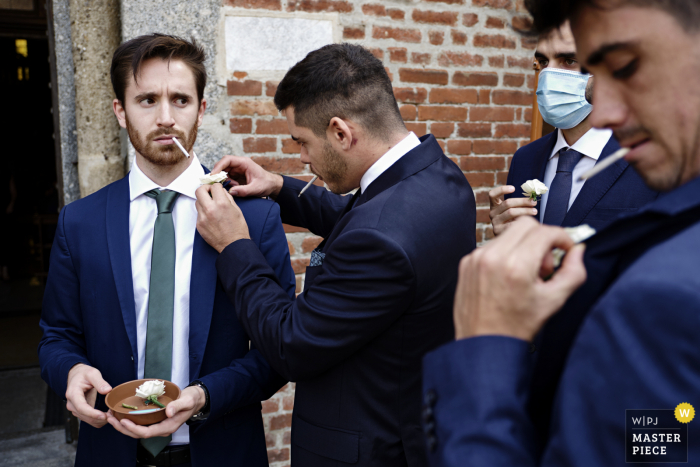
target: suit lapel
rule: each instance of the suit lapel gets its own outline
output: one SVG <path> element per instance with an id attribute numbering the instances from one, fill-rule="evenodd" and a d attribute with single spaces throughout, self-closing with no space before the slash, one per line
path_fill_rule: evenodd
<path id="1" fill-rule="evenodd" d="M 596 176 L 586 181 L 571 207 L 564 218 L 562 225 L 564 227 L 575 226 L 579 225 L 593 208 L 602 198 L 627 168 L 629 164 L 623 160 L 620 160 L 611 167 L 605 170 Z M 615 138 L 611 137 L 607 144 L 604 148 L 596 164 L 608 157 L 620 147 Z"/>
<path id="2" fill-rule="evenodd" d="M 135 305 L 132 276 L 129 228 L 129 215 L 130 205 L 128 175 L 110 186 L 107 199 L 106 233 L 107 237 L 107 244 L 111 265 L 125 327 L 131 347 L 134 360 L 134 375 L 137 375 L 138 357 Z"/>
<path id="3" fill-rule="evenodd" d="M 536 153 L 534 162 L 531 167 L 532 171 L 527 180 L 536 179 L 544 182 L 546 167 L 557 140 L 558 136 L 558 131 L 556 130 L 545 136 L 549 138 L 543 150 Z"/>
<path id="4" fill-rule="evenodd" d="M 190 284 L 190 306 L 189 310 L 190 318 L 189 344 L 190 356 L 190 379 L 192 380 L 199 376 L 210 328 L 218 279 L 215 263 L 218 255 L 216 251 L 205 242 L 197 230 L 195 233 L 192 258 L 192 266 Z"/>

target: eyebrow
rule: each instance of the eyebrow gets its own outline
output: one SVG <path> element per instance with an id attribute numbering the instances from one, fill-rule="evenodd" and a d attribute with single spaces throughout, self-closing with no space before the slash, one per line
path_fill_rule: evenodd
<path id="1" fill-rule="evenodd" d="M 593 66 L 601 63 L 604 59 L 606 55 L 612 52 L 623 49 L 630 48 L 635 44 L 631 42 L 615 42 L 617 43 L 605 44 L 603 45 L 589 55 L 586 62 L 589 66 Z"/>
<path id="2" fill-rule="evenodd" d="M 158 94 L 154 92 L 146 92 L 139 94 L 133 98 L 137 101 L 140 101 L 144 99 L 150 99 L 155 100 Z M 179 99 L 183 98 L 189 100 L 193 100 L 192 96 L 186 93 L 180 92 L 176 92 L 171 95 L 175 99 Z"/>
<path id="3" fill-rule="evenodd" d="M 569 59 L 576 60 L 577 58 L 576 53 L 574 52 L 560 52 L 555 55 L 555 58 L 562 59 Z M 535 54 L 535 58 L 538 59 L 542 59 L 549 60 L 549 57 L 548 57 L 540 52 L 536 51 Z"/>

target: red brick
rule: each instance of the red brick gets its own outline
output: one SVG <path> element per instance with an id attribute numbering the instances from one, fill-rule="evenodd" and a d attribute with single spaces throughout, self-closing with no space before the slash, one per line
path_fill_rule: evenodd
<path id="1" fill-rule="evenodd" d="M 479 92 L 479 98 L 478 103 L 482 105 L 485 105 L 490 103 L 490 92 L 492 92 L 488 89 L 480 89 Z"/>
<path id="2" fill-rule="evenodd" d="M 278 112 L 272 100 L 236 100 L 231 103 L 231 115 L 278 115 Z"/>
<path id="3" fill-rule="evenodd" d="M 443 138 L 450 137 L 454 130 L 454 123 L 431 123 L 431 133 L 436 137 Z"/>
<path id="4" fill-rule="evenodd" d="M 459 123 L 457 126 L 457 132 L 460 137 L 467 137 L 476 138 L 487 137 L 491 137 L 491 124 L 485 123 Z"/>
<path id="5" fill-rule="evenodd" d="M 285 154 L 300 154 L 300 147 L 299 143 L 295 141 L 290 138 L 282 139 L 282 145 L 281 152 Z"/>
<path id="6" fill-rule="evenodd" d="M 488 17 L 486 22 L 485 25 L 486 28 L 492 28 L 501 29 L 505 28 L 505 21 L 499 18 L 493 17 Z"/>
<path id="7" fill-rule="evenodd" d="M 418 108 L 418 120 L 425 121 L 423 120 L 446 121 L 465 121 L 467 113 L 467 108 L 462 106 L 432 106 L 420 105 Z"/>
<path id="8" fill-rule="evenodd" d="M 388 9 L 387 12 L 391 19 L 398 20 L 403 20 L 405 17 L 405 13 L 403 10 L 397 9 Z"/>
<path id="9" fill-rule="evenodd" d="M 415 120 L 416 118 L 416 106 L 414 105 L 404 105 L 399 108 L 403 120 Z"/>
<path id="10" fill-rule="evenodd" d="M 498 172 L 496 175 L 496 184 L 499 185 L 503 185 L 507 184 L 507 182 L 508 172 Z"/>
<path id="11" fill-rule="evenodd" d="M 286 461 L 290 459 L 290 448 L 282 448 L 280 449 L 267 449 L 268 461 L 269 463 Z"/>
<path id="12" fill-rule="evenodd" d="M 475 140 L 473 149 L 475 154 L 513 154 L 517 149 L 517 142 L 513 141 L 485 140 Z M 505 168 L 501 166 L 500 169 Z"/>
<path id="13" fill-rule="evenodd" d="M 445 140 L 437 140 L 438 144 L 443 152 L 444 154 L 446 151 L 446 145 L 444 141 Z"/>
<path id="14" fill-rule="evenodd" d="M 276 444 L 276 436 L 273 434 L 269 433 L 265 435 L 266 446 L 267 448 L 271 448 L 275 446 Z"/>
<path id="15" fill-rule="evenodd" d="M 493 90 L 493 103 L 500 105 L 531 105 L 533 101 L 533 96 L 529 92 L 506 90 Z"/>
<path id="16" fill-rule="evenodd" d="M 233 7 L 253 8 L 258 9 L 281 10 L 281 0 L 225 0 L 225 5 Z"/>
<path id="17" fill-rule="evenodd" d="M 279 405 L 277 400 L 275 399 L 268 399 L 270 400 L 263 401 L 262 404 L 262 413 L 265 414 L 276 412 L 279 410 Z"/>
<path id="18" fill-rule="evenodd" d="M 296 251 L 294 247 L 290 241 L 287 241 L 288 245 L 288 248 L 290 255 L 294 255 Z"/>
<path id="19" fill-rule="evenodd" d="M 252 119 L 248 118 L 231 118 L 230 121 L 230 129 L 231 133 L 243 134 L 252 133 Z"/>
<path id="20" fill-rule="evenodd" d="M 463 16 L 462 21 L 463 25 L 469 27 L 474 26 L 478 21 L 478 15 L 473 13 L 465 13 Z"/>
<path id="21" fill-rule="evenodd" d="M 310 261 L 308 257 L 303 259 L 293 259 L 291 262 L 292 267 L 296 275 L 297 274 L 301 274 L 305 272 L 307 266 L 308 268 Z M 278 429 L 276 428 L 270 428 L 273 429 Z"/>
<path id="22" fill-rule="evenodd" d="M 456 85 L 467 86 L 498 86 L 498 74 L 493 72 L 476 72 L 472 73 L 458 71 L 453 74 L 452 83 Z"/>
<path id="23" fill-rule="evenodd" d="M 260 120 L 256 120 L 256 134 L 288 134 L 289 132 L 286 119 L 274 119 L 270 121 Z"/>
<path id="24" fill-rule="evenodd" d="M 526 108 L 523 115 L 523 120 L 527 122 L 532 122 L 532 108 Z"/>
<path id="25" fill-rule="evenodd" d="M 377 59 L 382 60 L 383 60 L 384 54 L 383 50 L 380 48 L 371 48 L 370 51 Z"/>
<path id="26" fill-rule="evenodd" d="M 467 34 L 462 32 L 455 29 L 451 29 L 451 35 L 452 43 L 456 45 L 465 45 L 467 41 L 468 37 Z"/>
<path id="27" fill-rule="evenodd" d="M 235 78 L 240 80 L 248 76 L 248 73 L 246 72 L 238 71 L 234 71 L 233 75 L 234 77 Z"/>
<path id="28" fill-rule="evenodd" d="M 492 56 L 488 58 L 488 62 L 490 66 L 497 68 L 504 68 L 505 58 L 502 54 L 501 56 Z"/>
<path id="29" fill-rule="evenodd" d="M 509 9 L 509 10 L 513 8 L 513 4 L 512 0 L 472 0 L 472 5 L 480 7 L 485 7 L 498 8 Z"/>
<path id="30" fill-rule="evenodd" d="M 270 419 L 270 430 L 272 431 L 277 430 L 283 428 L 287 428 L 291 427 L 292 414 L 285 414 L 277 416 Z"/>
<path id="31" fill-rule="evenodd" d="M 517 31 L 529 31 L 532 27 L 532 19 L 528 16 L 515 16 L 512 20 L 512 27 Z"/>
<path id="32" fill-rule="evenodd" d="M 536 85 L 535 75 L 533 74 L 527 76 L 527 87 L 532 90 L 534 90 Z"/>
<path id="33" fill-rule="evenodd" d="M 412 52 L 412 54 L 411 59 L 412 63 L 421 64 L 429 64 L 431 60 L 431 54 L 429 53 L 424 53 Z"/>
<path id="34" fill-rule="evenodd" d="M 497 124 L 496 127 L 494 137 L 497 138 L 505 137 L 514 138 L 526 138 L 530 136 L 530 124 L 517 124 L 509 123 L 507 124 Z"/>
<path id="35" fill-rule="evenodd" d="M 440 103 L 461 104 L 465 103 L 476 104 L 478 100 L 477 91 L 473 89 L 459 89 L 435 88 L 430 91 L 429 103 Z"/>
<path id="36" fill-rule="evenodd" d="M 400 68 L 399 73 L 400 81 L 407 82 L 435 84 L 446 85 L 448 82 L 448 74 L 445 70 L 425 69 L 414 69 Z"/>
<path id="37" fill-rule="evenodd" d="M 394 88 L 394 95 L 398 102 L 421 103 L 425 102 L 428 94 L 427 90 L 424 88 Z"/>
<path id="38" fill-rule="evenodd" d="M 389 79 L 389 81 L 393 82 L 393 74 L 388 67 L 385 67 L 385 72 L 386 72 Z"/>
<path id="39" fill-rule="evenodd" d="M 516 42 L 512 39 L 500 34 L 494 35 L 482 34 L 478 34 L 474 36 L 473 42 L 474 46 L 479 47 L 490 47 L 501 48 L 516 49 Z"/>
<path id="40" fill-rule="evenodd" d="M 444 32 L 440 31 L 430 31 L 429 34 L 429 42 L 433 45 L 441 45 L 444 41 Z"/>
<path id="41" fill-rule="evenodd" d="M 305 164 L 302 163 L 299 158 L 293 157 L 264 157 L 260 156 L 256 157 L 255 156 L 251 159 L 269 172 L 284 174 L 296 174 L 304 172 L 305 168 Z"/>
<path id="42" fill-rule="evenodd" d="M 424 135 L 427 134 L 427 124 L 424 123 L 406 122 L 405 125 L 408 131 L 411 131 L 415 133 L 419 137 Z"/>
<path id="43" fill-rule="evenodd" d="M 262 94 L 262 82 L 250 80 L 242 81 L 227 81 L 227 94 L 231 96 L 258 96 Z"/>
<path id="44" fill-rule="evenodd" d="M 475 193 L 476 204 L 479 206 L 484 206 L 482 205 L 490 206 L 490 199 L 488 193 L 488 191 L 481 191 Z"/>
<path id="45" fill-rule="evenodd" d="M 483 233 L 485 241 L 486 240 L 492 240 L 494 237 L 495 239 L 495 234 L 493 232 L 493 228 L 489 226 L 488 226 L 484 229 L 484 233 Z"/>
<path id="46" fill-rule="evenodd" d="M 479 228 L 477 227 L 475 234 L 476 242 L 478 244 L 482 242 L 483 240 L 483 235 L 484 237 L 483 231 Z"/>
<path id="47" fill-rule="evenodd" d="M 515 111 L 515 120 L 518 121 L 521 119 L 522 114 L 522 110 L 521 108 L 517 108 Z"/>
<path id="48" fill-rule="evenodd" d="M 313 236 L 315 237 L 309 237 L 305 238 L 302 242 L 302 251 L 305 253 L 310 253 L 323 241 L 322 237 Z M 291 409 L 284 409 L 286 410 L 292 410 Z"/>
<path id="49" fill-rule="evenodd" d="M 274 97 L 275 94 L 279 83 L 278 81 L 266 81 L 265 85 L 266 89 L 266 96 L 273 97 Z"/>
<path id="50" fill-rule="evenodd" d="M 536 37 L 522 36 L 520 38 L 522 48 L 531 50 L 535 50 L 537 46 L 538 40 Z"/>
<path id="51" fill-rule="evenodd" d="M 504 75 L 503 84 L 509 87 L 520 87 L 524 84 L 525 80 L 525 76 L 521 74 L 510 74 L 508 73 Z"/>
<path id="52" fill-rule="evenodd" d="M 343 39 L 365 39 L 365 32 L 364 27 L 355 27 L 357 28 L 349 27 L 345 27 L 343 30 Z"/>
<path id="53" fill-rule="evenodd" d="M 518 143 L 516 141 L 508 140 L 495 141 L 495 147 L 496 153 L 501 154 L 513 154 L 517 151 L 518 147 Z"/>
<path id="54" fill-rule="evenodd" d="M 287 8 L 287 11 L 327 12 L 334 12 L 347 13 L 353 11 L 353 6 L 350 2 L 339 0 L 289 0 Z"/>
<path id="55" fill-rule="evenodd" d="M 476 222 L 478 223 L 485 224 L 490 223 L 489 209 L 482 208 L 476 210 Z"/>
<path id="56" fill-rule="evenodd" d="M 508 66 L 512 68 L 518 67 L 525 69 L 532 70 L 533 66 L 533 58 L 522 58 L 509 56 L 507 59 Z"/>
<path id="57" fill-rule="evenodd" d="M 396 62 L 407 63 L 407 49 L 403 48 L 389 47 L 388 49 L 390 57 L 390 62 Z"/>
<path id="58" fill-rule="evenodd" d="M 438 58 L 438 63 L 442 66 L 481 66 L 483 62 L 483 57 L 480 55 L 473 55 L 465 52 L 461 53 L 455 52 L 442 52 Z"/>
<path id="59" fill-rule="evenodd" d="M 294 395 L 289 395 L 291 396 L 285 396 L 283 399 L 283 409 L 288 411 L 293 410 L 294 404 Z"/>
<path id="60" fill-rule="evenodd" d="M 405 42 L 420 43 L 422 36 L 420 31 L 416 29 L 395 28 L 374 26 L 373 28 L 372 37 L 375 39 L 393 39 L 397 41 Z"/>
<path id="61" fill-rule="evenodd" d="M 503 170 L 505 167 L 505 157 L 475 157 L 463 158 L 461 159 L 460 168 L 464 171 L 474 171 L 497 170 Z M 475 147 L 478 140 L 473 142 Z"/>
<path id="62" fill-rule="evenodd" d="M 513 108 L 505 107 L 472 107 L 470 110 L 470 121 L 481 121 L 504 122 L 509 122 L 513 121 L 514 113 Z"/>
<path id="63" fill-rule="evenodd" d="M 494 187 L 494 174 L 487 172 L 478 172 L 476 173 L 466 173 L 465 176 L 472 188 L 483 187 Z"/>
<path id="64" fill-rule="evenodd" d="M 285 431 L 283 435 L 283 445 L 290 445 L 291 443 L 291 431 Z"/>
<path id="65" fill-rule="evenodd" d="M 457 23 L 457 12 L 451 12 L 447 11 L 443 12 L 431 11 L 424 11 L 415 9 L 412 13 L 412 19 L 417 22 L 423 23 L 438 24 L 453 26 Z"/>
<path id="66" fill-rule="evenodd" d="M 244 152 L 249 153 L 254 153 L 275 152 L 277 148 L 277 142 L 276 138 L 255 138 L 252 137 L 248 138 L 243 138 L 243 148 Z"/>
<path id="67" fill-rule="evenodd" d="M 472 148 L 472 142 L 468 140 L 448 140 L 447 143 L 447 152 L 451 154 L 463 155 L 467 155 L 471 154 Z"/>
<path id="68" fill-rule="evenodd" d="M 378 4 L 366 4 L 362 6 L 362 12 L 367 15 L 382 16 L 386 16 L 386 9 L 384 5 Z"/>
<path id="69" fill-rule="evenodd" d="M 310 232 L 306 229 L 301 227 L 298 227 L 283 223 L 283 228 L 285 233 L 293 233 L 306 232 Z M 303 267 L 301 273 L 303 273 L 304 272 Z M 300 274 L 296 272 L 295 270 L 295 274 Z M 292 261 L 292 266 L 294 266 L 293 262 Z M 295 177 L 298 178 L 302 178 L 300 177 Z"/>

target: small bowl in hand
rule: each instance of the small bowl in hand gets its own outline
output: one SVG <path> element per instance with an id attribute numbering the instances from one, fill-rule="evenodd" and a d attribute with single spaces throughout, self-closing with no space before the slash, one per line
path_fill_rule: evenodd
<path id="1" fill-rule="evenodd" d="M 136 396 L 136 389 L 144 383 L 148 381 L 153 381 L 153 378 L 130 381 L 122 384 L 114 388 L 106 395 L 105 400 L 106 404 L 118 420 L 128 419 L 137 425 L 146 426 L 161 422 L 166 419 L 165 409 L 158 406 L 152 403 L 145 405 L 145 399 Z M 164 381 L 165 390 L 165 394 L 158 397 L 158 401 L 167 407 L 170 402 L 179 399 L 181 392 L 180 388 L 176 384 L 169 381 Z M 157 410 L 144 413 L 135 413 L 133 412 L 144 410 L 151 410 L 156 408 Z M 122 404 L 130 405 L 138 408 L 136 409 L 123 408 Z"/>

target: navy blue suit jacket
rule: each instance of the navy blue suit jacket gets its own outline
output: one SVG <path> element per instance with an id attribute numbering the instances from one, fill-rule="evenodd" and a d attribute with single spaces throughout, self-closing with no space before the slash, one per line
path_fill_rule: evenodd
<path id="1" fill-rule="evenodd" d="M 588 280 L 559 313 L 575 313 L 582 321 L 565 363 L 555 400 L 551 427 L 541 459 L 532 422 L 527 410 L 532 369 L 528 343 L 517 339 L 493 336 L 465 339 L 446 346 L 427 356 L 424 361 L 424 386 L 431 416 L 434 442 L 431 464 L 437 466 L 485 465 L 492 466 L 616 466 L 625 464 L 625 409 L 673 409 L 680 403 L 700 404 L 700 355 L 697 336 L 700 305 L 700 248 L 700 178 L 696 178 L 628 216 L 619 219 L 588 241 L 585 257 Z M 691 421 L 688 460 L 696 464 L 700 458 L 700 438 L 694 433 Z"/>
<path id="2" fill-rule="evenodd" d="M 303 182 L 286 177 L 277 201 L 281 205 L 282 221 L 306 228 L 326 239 L 320 248 L 325 255 L 323 264 L 307 267 L 304 292 L 291 301 L 271 278 L 272 272 L 253 243 L 244 239 L 227 246 L 217 261 L 218 269 L 247 333 L 276 371 L 297 383 L 292 428 L 292 464 L 319 467 L 355 464 L 365 466 L 425 466 L 427 462 L 420 424 L 421 358 L 427 352 L 454 338 L 452 307 L 459 260 L 475 248 L 475 202 L 473 193 L 461 170 L 445 156 L 433 136 L 422 137 L 422 144 L 409 152 L 376 179 L 361 196 L 339 196 L 315 185 L 298 198 Z"/>
<path id="3" fill-rule="evenodd" d="M 65 395 L 69 369 L 79 362 L 97 368 L 112 387 L 137 378 L 137 335 L 129 236 L 129 184 L 128 176 L 91 195 L 67 205 L 61 212 L 53 245 L 40 325 L 43 331 L 39 352 L 42 377 L 57 394 Z M 235 465 L 268 466 L 260 402 L 267 399 L 285 382 L 270 367 L 257 350 L 249 350 L 249 338 L 236 319 L 235 311 L 218 280 L 215 265 L 217 254 L 196 231 L 193 249 L 190 294 L 189 368 L 191 380 L 201 379 L 210 392 L 211 412 L 209 419 L 190 425 L 190 446 L 193 466 Z M 267 200 L 243 199 L 237 201 L 247 221 L 252 239 L 270 265 L 273 279 L 287 297 L 294 296 L 295 281 L 277 205 Z M 134 466 L 138 441 L 121 434 L 108 425 L 98 429 L 81 422 L 76 466 Z M 104 397 L 99 395 L 95 408 L 106 412 Z"/>
<path id="4" fill-rule="evenodd" d="M 587 224 L 599 231 L 620 215 L 635 211 L 657 197 L 658 193 L 648 188 L 638 174 L 624 160 L 620 160 L 611 167 L 585 182 L 574 202 L 563 220 L 562 227 L 568 227 Z M 543 181 L 547 162 L 557 140 L 557 130 L 521 148 L 514 154 L 508 174 L 507 184 L 515 186 L 515 192 L 505 196 L 505 199 L 522 197 L 521 185 L 528 180 L 535 179 Z M 612 136 L 598 158 L 598 162 L 602 161 L 620 148 L 619 143 Z"/>

